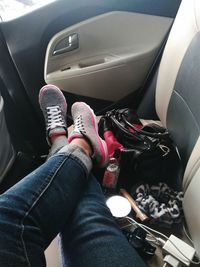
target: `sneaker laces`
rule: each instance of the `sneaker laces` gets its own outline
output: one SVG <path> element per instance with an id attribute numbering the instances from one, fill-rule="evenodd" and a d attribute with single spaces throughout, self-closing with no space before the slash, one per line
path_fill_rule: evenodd
<path id="1" fill-rule="evenodd" d="M 80 115 L 75 119 L 73 129 L 74 132 L 78 132 L 84 134 L 86 134 L 85 128 L 84 127 L 83 120 L 81 115 Z"/>
<path id="2" fill-rule="evenodd" d="M 57 127 L 61 127 L 65 128 L 65 123 L 62 117 L 61 110 L 59 106 L 51 106 L 53 107 L 49 107 L 45 108 L 47 109 L 47 130 L 56 128 Z"/>

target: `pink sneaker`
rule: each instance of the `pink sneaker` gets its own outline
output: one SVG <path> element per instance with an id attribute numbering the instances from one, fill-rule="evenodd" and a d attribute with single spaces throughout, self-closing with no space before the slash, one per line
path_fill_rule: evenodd
<path id="1" fill-rule="evenodd" d="M 99 167 L 105 167 L 108 162 L 108 156 L 107 147 L 105 141 L 101 139 L 98 133 L 98 126 L 96 121 L 96 117 L 93 111 L 86 103 L 82 102 L 77 102 L 73 104 L 71 112 L 72 112 L 72 116 L 74 121 L 74 125 L 73 130 L 68 139 L 69 143 L 70 142 L 76 138 L 81 138 L 83 137 L 87 139 L 91 146 L 93 150 L 93 154 L 92 159 L 93 157 Z"/>

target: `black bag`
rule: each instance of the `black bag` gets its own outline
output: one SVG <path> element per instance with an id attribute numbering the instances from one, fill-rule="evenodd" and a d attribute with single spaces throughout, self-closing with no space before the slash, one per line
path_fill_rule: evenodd
<path id="1" fill-rule="evenodd" d="M 120 162 L 120 167 L 119 186 L 121 187 L 130 188 L 132 185 L 142 181 L 150 183 L 162 182 L 166 182 L 173 188 L 179 188 L 181 174 L 180 159 L 169 133 L 166 129 L 156 124 L 149 124 L 143 127 L 136 113 L 130 109 L 126 108 L 124 109 L 115 109 L 107 112 L 101 119 L 99 123 L 100 136 L 105 137 L 105 131 L 112 131 L 112 132 L 120 144 L 123 145 L 123 148 L 115 150 L 114 157 L 118 158 Z M 110 145 L 108 144 L 108 150 Z"/>

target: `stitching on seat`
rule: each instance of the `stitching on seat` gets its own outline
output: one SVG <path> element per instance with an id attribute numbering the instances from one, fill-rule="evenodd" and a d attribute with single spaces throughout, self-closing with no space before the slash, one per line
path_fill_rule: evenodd
<path id="1" fill-rule="evenodd" d="M 173 93 L 174 93 L 179 97 L 180 97 L 185 104 L 188 109 L 190 112 L 193 118 L 198 130 L 199 133 L 200 131 L 200 129 L 195 116 L 193 112 L 191 110 L 185 99 L 184 100 L 183 96 L 181 96 L 174 88 Z"/>
<path id="2" fill-rule="evenodd" d="M 187 178 L 184 179 L 184 191 L 185 193 L 188 187 L 189 187 L 191 180 L 192 182 L 192 177 L 194 177 L 194 176 L 198 170 L 200 165 L 200 156 L 196 161 L 191 168 L 190 172 L 188 174 Z"/>
<path id="3" fill-rule="evenodd" d="M 196 3 L 197 1 L 193 1 L 194 17 L 195 18 L 195 24 L 196 24 L 196 27 L 198 32 L 199 31 L 199 25 L 198 25 L 197 14 L 196 14 L 196 10 L 197 10 Z M 199 0 L 198 0 L 199 1 Z M 195 3 L 194 2 L 195 2 Z"/>

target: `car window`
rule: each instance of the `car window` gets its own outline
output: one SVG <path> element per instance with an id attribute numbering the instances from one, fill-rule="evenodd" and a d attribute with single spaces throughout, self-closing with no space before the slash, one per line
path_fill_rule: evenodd
<path id="1" fill-rule="evenodd" d="M 48 4 L 58 0 L 0 0 L 0 17 L 1 21 L 5 21 L 10 20 L 23 15 L 35 9 Z"/>

